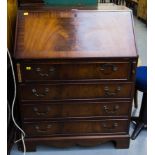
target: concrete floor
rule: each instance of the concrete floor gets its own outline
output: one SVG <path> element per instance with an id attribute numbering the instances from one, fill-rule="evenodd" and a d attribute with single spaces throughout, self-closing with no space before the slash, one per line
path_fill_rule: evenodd
<path id="1" fill-rule="evenodd" d="M 112 143 L 108 143 L 100 145 L 101 146 L 91 147 L 74 147 L 62 149 L 60 149 L 52 147 L 48 147 L 38 146 L 37 148 L 37 152 L 26 153 L 26 155 L 71 155 L 86 155 L 84 154 L 91 155 L 136 155 L 146 155 L 147 153 L 147 134 L 146 130 L 143 130 L 137 138 L 136 140 L 131 140 L 130 143 L 130 148 L 128 149 L 115 149 Z M 147 37 L 146 39 L 147 33 L 146 24 L 143 23 L 135 17 L 134 19 L 135 25 L 135 29 L 136 39 L 138 51 L 141 61 L 142 65 L 146 65 L 147 63 L 147 58 L 146 60 L 147 52 Z M 15 144 L 11 152 L 11 155 L 22 155 L 23 153 L 18 151 L 16 146 Z M 138 115 L 139 110 L 137 110 L 133 109 L 133 111 L 134 115 Z M 132 123 L 130 129 L 130 135 L 133 131 L 133 129 L 134 127 Z M 139 93 L 139 105 L 141 102 L 141 93 Z"/>

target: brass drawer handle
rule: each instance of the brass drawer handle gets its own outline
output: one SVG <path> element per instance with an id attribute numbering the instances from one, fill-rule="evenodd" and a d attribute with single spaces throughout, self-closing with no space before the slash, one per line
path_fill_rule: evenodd
<path id="1" fill-rule="evenodd" d="M 105 74 L 111 74 L 112 72 L 116 72 L 118 69 L 118 67 L 113 64 L 103 64 L 100 69 L 100 71 L 104 71 Z M 108 68 L 112 69 L 109 71 Z"/>
<path id="2" fill-rule="evenodd" d="M 38 97 L 43 97 L 47 95 L 49 91 L 49 88 L 45 88 L 44 93 L 38 93 L 36 89 L 34 88 L 33 87 L 32 92 L 33 94 Z"/>
<path id="3" fill-rule="evenodd" d="M 43 129 L 42 130 L 39 126 L 35 126 L 36 131 L 39 133 L 45 133 L 49 131 L 50 128 L 51 130 L 52 125 L 47 125 L 47 127 L 46 127 Z"/>
<path id="4" fill-rule="evenodd" d="M 33 107 L 33 111 L 34 111 L 36 115 L 41 116 L 43 116 L 48 115 L 48 114 L 50 110 L 50 109 L 51 108 L 47 107 L 44 112 L 39 111 L 39 110 L 37 107 Z"/>
<path id="5" fill-rule="evenodd" d="M 119 109 L 119 105 L 115 105 L 113 108 L 113 110 L 110 110 L 106 104 L 103 108 L 105 112 L 109 114 L 113 114 L 117 113 Z"/>
<path id="6" fill-rule="evenodd" d="M 47 77 L 56 70 L 54 69 L 56 68 L 52 67 L 50 68 L 48 72 L 49 73 L 43 73 L 41 72 L 41 68 L 37 67 L 39 68 L 36 68 L 36 72 L 38 72 L 41 77 Z"/>
<path id="7" fill-rule="evenodd" d="M 111 96 L 109 97 L 114 96 L 115 96 L 120 92 L 121 88 L 120 86 L 117 87 L 114 92 L 112 92 L 110 91 L 108 86 L 107 85 L 104 89 L 106 97 L 107 96 Z"/>
<path id="8" fill-rule="evenodd" d="M 113 125 L 112 126 L 108 126 L 106 125 L 108 124 L 104 123 L 103 122 L 102 127 L 109 130 L 113 130 L 117 128 L 118 127 L 118 123 L 113 123 Z"/>

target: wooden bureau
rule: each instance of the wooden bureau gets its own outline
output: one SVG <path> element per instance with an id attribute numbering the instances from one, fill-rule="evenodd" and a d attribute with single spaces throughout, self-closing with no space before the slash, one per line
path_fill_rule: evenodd
<path id="1" fill-rule="evenodd" d="M 37 144 L 65 147 L 74 145 L 91 146 L 110 141 L 115 142 L 117 148 L 129 148 L 129 128 L 134 88 L 135 70 L 137 62 L 137 56 L 133 26 L 133 19 L 131 10 L 119 10 L 115 11 L 105 10 L 70 10 L 66 9 L 60 10 L 55 9 L 51 10 L 32 11 L 22 10 L 18 11 L 16 31 L 16 39 L 14 56 L 16 61 L 16 72 L 18 83 L 18 100 L 20 108 L 21 126 L 26 134 L 25 140 L 27 151 L 35 151 Z"/>

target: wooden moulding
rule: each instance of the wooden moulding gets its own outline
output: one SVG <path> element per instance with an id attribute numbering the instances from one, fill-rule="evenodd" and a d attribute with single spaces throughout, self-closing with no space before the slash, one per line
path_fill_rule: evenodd
<path id="1" fill-rule="evenodd" d="M 100 136 L 83 136 L 59 137 L 51 137 L 45 138 L 47 137 L 41 138 L 26 138 L 25 141 L 26 146 L 27 150 L 27 152 L 31 152 L 36 151 L 36 146 L 40 144 L 49 145 L 47 146 L 61 147 L 61 148 L 65 147 L 69 147 L 77 145 L 80 146 L 88 146 L 86 147 L 95 146 L 104 143 L 109 142 L 113 142 L 115 144 L 116 148 L 120 149 L 129 148 L 129 143 L 130 143 L 129 139 L 129 135 L 120 135 L 104 136 L 98 135 Z M 23 150 L 21 143 L 19 143 L 18 148 L 19 150 Z"/>

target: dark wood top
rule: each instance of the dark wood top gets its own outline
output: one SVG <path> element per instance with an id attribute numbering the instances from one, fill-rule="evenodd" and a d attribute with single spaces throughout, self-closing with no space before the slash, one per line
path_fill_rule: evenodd
<path id="1" fill-rule="evenodd" d="M 62 58 L 78 58 L 119 57 L 137 57 L 134 33 L 133 28 L 132 15 L 131 11 L 127 10 L 120 11 L 120 10 L 114 11 L 104 10 L 75 10 L 67 11 L 46 10 L 42 11 L 29 11 L 28 15 L 24 15 L 24 11 L 18 11 L 17 30 L 16 35 L 15 54 L 15 58 L 19 59 L 23 59 Z"/>

